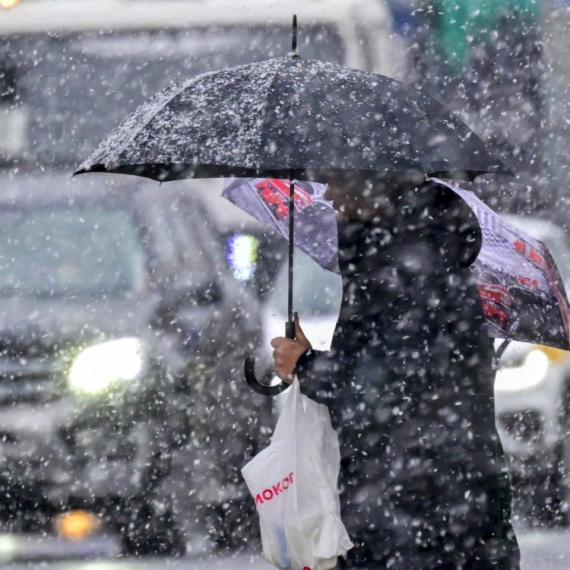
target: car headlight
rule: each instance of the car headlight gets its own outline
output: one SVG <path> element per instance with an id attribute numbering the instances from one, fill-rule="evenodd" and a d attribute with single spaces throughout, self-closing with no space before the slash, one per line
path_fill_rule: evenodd
<path id="1" fill-rule="evenodd" d="M 69 371 L 68 380 L 69 386 L 73 391 L 94 394 L 102 392 L 119 382 L 127 382 L 136 379 L 142 372 L 144 365 L 143 346 L 140 340 L 135 338 L 122 338 L 87 347 L 76 356 Z"/>
<path id="2" fill-rule="evenodd" d="M 498 370 L 495 381 L 495 391 L 519 391 L 535 387 L 541 383 L 546 377 L 550 364 L 550 360 L 546 353 L 539 349 L 533 349 L 528 353 L 523 361 L 519 366 L 507 367 Z"/>

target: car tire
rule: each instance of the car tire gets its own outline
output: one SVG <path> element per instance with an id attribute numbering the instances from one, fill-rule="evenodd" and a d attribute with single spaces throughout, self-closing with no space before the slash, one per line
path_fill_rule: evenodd
<path id="1" fill-rule="evenodd" d="M 569 517 L 568 512 L 570 493 L 568 489 L 568 480 L 565 474 L 570 464 L 570 442 L 566 444 L 561 442 L 556 451 L 554 463 L 547 476 L 542 479 L 525 492 L 521 493 L 521 497 L 526 496 L 526 500 L 519 498 L 519 506 L 530 522 L 534 527 L 558 528 L 568 526 Z"/>
<path id="2" fill-rule="evenodd" d="M 151 505 L 144 505 L 130 515 L 130 523 L 122 526 L 121 533 L 123 553 L 128 556 L 166 556 L 173 557 L 185 555 L 185 545 L 175 523 L 174 518 L 170 509 L 160 514 L 154 513 Z"/>
<path id="3" fill-rule="evenodd" d="M 259 532 L 259 521 L 255 509 L 249 507 L 250 500 L 241 500 L 229 501 L 220 505 L 210 505 L 206 510 L 206 523 L 209 535 L 218 550 L 247 551 L 261 548 Z"/>

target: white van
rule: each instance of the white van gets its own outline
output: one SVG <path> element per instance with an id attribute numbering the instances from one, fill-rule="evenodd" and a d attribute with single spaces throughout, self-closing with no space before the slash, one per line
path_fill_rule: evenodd
<path id="1" fill-rule="evenodd" d="M 300 55 L 393 76 L 401 73 L 402 50 L 392 37 L 389 11 L 381 0 L 183 0 L 100 0 L 88 2 L 69 0 L 22 0 L 0 14 L 0 163 L 28 168 L 57 164 L 72 170 L 110 130 L 149 96 L 170 84 L 203 72 L 285 55 L 291 50 L 292 15 L 298 16 L 298 47 Z M 215 195 L 215 216 L 224 224 L 246 219 L 230 207 L 229 220 Z M 196 189 L 204 188 L 206 202 L 211 195 L 212 182 L 189 182 Z"/>
<path id="2" fill-rule="evenodd" d="M 246 61 L 283 55 L 289 51 L 292 15 L 297 14 L 299 22 L 299 40 L 300 54 L 308 57 L 322 55 L 323 59 L 334 60 L 349 66 L 386 74 L 391 72 L 391 24 L 389 12 L 381 0 L 163 0 L 159 2 L 148 0 L 97 0 L 89 2 L 77 2 L 73 0 L 20 0 L 11 8 L 3 10 L 0 20 L 0 36 L 40 33 L 74 34 L 93 31 L 101 34 L 140 31 L 183 30 L 186 40 L 180 49 L 194 58 L 213 53 L 240 53 Z M 220 60 L 217 67 L 223 67 L 224 61 Z M 189 37 L 194 41 L 193 46 L 188 42 Z M 143 49 L 139 43 L 136 50 Z"/>

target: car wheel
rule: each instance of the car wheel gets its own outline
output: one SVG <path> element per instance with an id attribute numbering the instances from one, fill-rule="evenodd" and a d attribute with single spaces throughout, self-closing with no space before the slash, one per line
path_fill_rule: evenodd
<path id="1" fill-rule="evenodd" d="M 569 489 L 570 482 L 566 474 L 570 465 L 570 442 L 566 443 L 561 442 L 557 448 L 554 463 L 547 476 L 529 487 L 525 485 L 523 489 L 519 488 L 517 504 L 519 509 L 528 520 L 532 526 L 537 527 L 555 528 L 567 526 L 569 518 L 568 513 L 570 496 Z"/>
<path id="2" fill-rule="evenodd" d="M 209 536 L 219 550 L 254 550 L 261 547 L 259 536 L 259 521 L 254 508 L 249 508 L 249 501 L 238 500 L 227 502 L 221 505 L 211 505 L 206 510 L 206 521 Z"/>
<path id="3" fill-rule="evenodd" d="M 170 509 L 160 514 L 155 513 L 151 505 L 144 505 L 131 514 L 129 524 L 123 525 L 121 529 L 123 551 L 125 555 L 132 556 L 182 556 L 185 552 L 185 546 L 181 535 L 176 526 Z"/>

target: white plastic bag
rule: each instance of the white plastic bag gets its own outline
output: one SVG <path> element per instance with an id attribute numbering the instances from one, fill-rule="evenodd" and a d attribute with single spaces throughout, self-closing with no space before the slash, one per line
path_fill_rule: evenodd
<path id="1" fill-rule="evenodd" d="M 352 545 L 341 519 L 337 485 L 340 466 L 340 454 L 337 434 L 332 428 L 328 409 L 301 394 L 298 379 L 294 379 L 269 446 L 242 468 L 242 473 L 255 502 L 259 514 L 263 549 L 266 560 L 281 570 L 327 570 L 336 566 L 338 556 L 344 554 Z"/>

